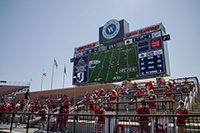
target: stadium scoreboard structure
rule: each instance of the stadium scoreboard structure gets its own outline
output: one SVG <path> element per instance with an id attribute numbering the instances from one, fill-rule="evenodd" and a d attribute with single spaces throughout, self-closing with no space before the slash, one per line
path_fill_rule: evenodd
<path id="1" fill-rule="evenodd" d="M 74 57 L 71 61 L 74 65 L 73 72 L 73 80 L 73 85 L 78 85 L 94 83 L 101 83 L 116 82 L 126 80 L 142 79 L 155 77 L 159 75 L 166 76 L 170 76 L 169 62 L 167 45 L 166 40 L 163 40 L 164 36 L 166 36 L 165 29 L 162 23 L 130 32 L 129 31 L 129 24 L 124 20 L 117 21 L 112 19 L 103 26 L 99 28 L 99 41 L 90 44 L 75 48 Z"/>

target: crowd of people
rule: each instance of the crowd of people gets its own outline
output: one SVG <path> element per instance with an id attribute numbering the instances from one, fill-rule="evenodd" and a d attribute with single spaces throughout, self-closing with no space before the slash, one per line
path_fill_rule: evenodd
<path id="1" fill-rule="evenodd" d="M 100 91 L 96 90 L 90 95 L 87 91 L 84 96 L 81 102 L 83 103 L 86 111 L 89 109 L 90 114 L 105 114 L 106 111 L 115 111 L 116 107 L 117 97 L 120 96 L 121 101 L 124 102 L 125 97 L 129 91 L 123 84 L 119 88 L 115 87 L 110 93 L 106 93 L 106 92 L 102 87 Z M 46 100 L 46 104 L 42 106 L 38 98 L 35 102 L 31 100 L 29 90 L 26 91 L 24 100 L 20 101 L 15 104 L 12 102 L 8 104 L 2 96 L 1 103 L 3 103 L 0 108 L 0 112 L 15 112 L 20 111 L 25 112 L 29 112 L 33 113 L 37 112 L 41 118 L 39 122 L 39 130 L 44 131 L 44 124 L 46 120 L 46 116 L 42 113 L 47 113 L 53 105 L 50 100 L 52 99 L 48 98 Z M 154 92 L 154 85 L 150 82 L 145 82 L 145 88 L 140 88 L 135 81 L 132 86 L 135 99 L 131 101 L 137 101 L 138 105 L 136 112 L 139 114 L 156 114 L 156 105 L 157 96 Z M 164 86 L 165 90 L 165 100 L 173 100 L 172 93 L 171 89 L 175 87 L 177 83 L 173 80 L 166 83 L 163 79 L 158 77 L 156 81 L 158 87 Z M 72 99 L 69 99 L 66 94 L 64 97 L 59 97 L 56 103 L 59 108 L 59 114 L 69 114 L 69 106 L 72 102 Z M 141 131 L 146 130 L 148 133 L 148 126 L 149 118 L 146 116 L 141 116 L 139 120 Z M 180 126 L 179 131 L 184 133 L 185 129 L 185 120 L 188 118 L 182 117 L 177 117 L 177 126 Z M 179 107 L 176 109 L 175 114 L 188 114 L 188 110 L 184 108 L 184 103 L 181 99 L 179 102 Z M 65 132 L 67 130 L 66 123 L 68 120 L 68 115 L 59 115 L 56 120 L 60 122 L 60 127 L 65 124 L 64 128 Z M 102 127 L 102 131 L 104 132 L 105 117 L 99 116 L 96 120 L 97 125 L 96 132 L 97 133 L 100 126 Z M 6 114 L 0 114 L 0 118 L 1 122 L 5 123 L 5 118 L 7 118 L 7 122 L 9 125 L 11 116 L 10 114 L 4 115 Z M 166 105 L 166 110 L 169 111 L 170 107 L 170 102 L 164 102 Z M 148 95 L 147 101 L 152 101 L 147 103 L 144 99 L 144 94 Z M 189 79 L 185 78 L 184 84 L 187 85 Z M 92 116 L 91 119 L 95 119 Z M 155 119 L 154 117 L 150 119 Z M 42 128 L 40 127 L 42 123 Z"/>

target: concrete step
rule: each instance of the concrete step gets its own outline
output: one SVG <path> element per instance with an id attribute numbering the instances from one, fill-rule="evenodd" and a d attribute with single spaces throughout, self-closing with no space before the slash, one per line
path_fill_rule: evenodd
<path id="1" fill-rule="evenodd" d="M 200 97 L 196 97 L 195 100 L 196 103 L 200 103 Z"/>
<path id="2" fill-rule="evenodd" d="M 187 129 L 186 127 L 185 132 L 186 133 L 199 133 L 200 131 L 200 129 Z"/>

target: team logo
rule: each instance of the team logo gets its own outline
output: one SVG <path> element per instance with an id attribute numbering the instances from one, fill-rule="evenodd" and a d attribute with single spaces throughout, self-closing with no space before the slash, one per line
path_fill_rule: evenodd
<path id="1" fill-rule="evenodd" d="M 120 23 L 116 20 L 113 19 L 113 20 L 108 21 L 104 26 L 102 32 L 103 37 L 107 39 L 112 39 L 113 38 L 119 33 L 120 29 Z"/>
<path id="2" fill-rule="evenodd" d="M 80 83 L 84 81 L 84 72 L 79 72 L 81 73 L 77 73 L 77 77 L 76 81 Z"/>
<path id="3" fill-rule="evenodd" d="M 94 68 L 100 63 L 102 62 L 98 60 L 92 60 L 90 61 L 89 62 L 89 66 L 87 67 L 91 68 Z"/>

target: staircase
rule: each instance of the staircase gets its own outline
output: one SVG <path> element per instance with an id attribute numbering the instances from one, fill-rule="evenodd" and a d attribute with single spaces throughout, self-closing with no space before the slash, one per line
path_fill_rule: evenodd
<path id="1" fill-rule="evenodd" d="M 200 117 L 189 117 L 186 122 L 186 130 L 185 128 L 186 133 L 200 133 Z M 191 114 L 200 114 L 200 92 L 199 94 L 198 92 L 197 97 L 195 97 L 195 103 L 192 104 L 192 110 L 188 113 Z"/>

